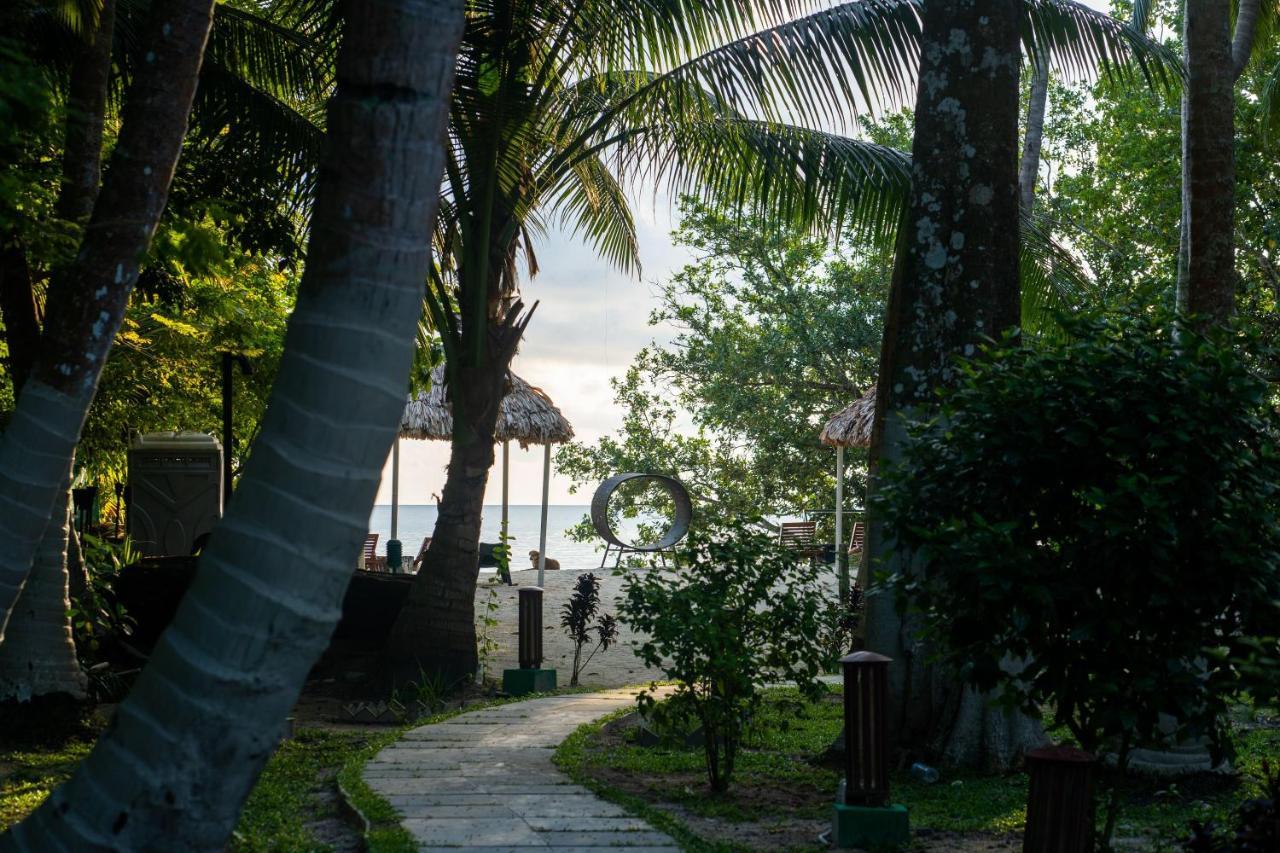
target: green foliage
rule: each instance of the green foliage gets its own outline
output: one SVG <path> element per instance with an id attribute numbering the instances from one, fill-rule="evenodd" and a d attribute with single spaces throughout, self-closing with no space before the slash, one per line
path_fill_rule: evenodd
<path id="1" fill-rule="evenodd" d="M 820 625 L 819 639 L 822 649 L 823 669 L 828 672 L 840 671 L 839 659 L 853 651 L 865 607 L 865 597 L 862 589 L 852 585 L 844 602 L 837 598 L 826 601 L 819 612 Z"/>
<path id="2" fill-rule="evenodd" d="M 1081 294 L 1079 302 L 1094 307 L 1135 299 L 1172 308 L 1179 237 L 1181 140 L 1180 93 L 1176 88 L 1145 87 L 1104 79 L 1094 85 L 1052 85 L 1043 154 L 1052 181 L 1036 206 L 1045 211 L 1054 233 L 1070 241 L 1097 280 L 1097 291 Z M 1257 58 L 1238 80 L 1235 99 L 1236 235 L 1240 311 L 1274 343 L 1280 333 L 1280 222 L 1274 212 L 1280 204 L 1280 160 L 1275 155 L 1275 138 L 1265 127 L 1267 85 L 1274 86 L 1280 66 L 1280 40 L 1274 37 L 1258 41 Z M 1178 3 L 1157 4 L 1170 49 L 1180 52 Z"/>
<path id="3" fill-rule="evenodd" d="M 637 649 L 647 667 L 659 669 L 677 685 L 673 696 L 659 703 L 651 690 L 639 694 L 639 706 L 661 728 L 678 732 L 693 724 L 701 725 L 705 742 L 706 771 L 713 791 L 724 791 L 731 781 L 745 720 L 759 709 L 762 683 L 792 682 L 807 695 L 817 695 L 822 689 L 816 679 L 822 670 L 818 614 L 821 597 L 815 570 L 753 527 L 738 522 L 714 534 L 693 533 L 681 556 L 681 571 L 673 576 L 655 570 L 630 574 L 624 582 L 621 619 L 646 638 Z"/>
<path id="4" fill-rule="evenodd" d="M 675 242 L 692 250 L 697 258 L 657 288 L 659 304 L 650 317 L 651 326 L 675 333 L 669 343 L 643 349 L 624 377 L 613 382 L 616 402 L 624 413 L 621 431 L 592 445 L 568 443 L 556 453 L 556 469 L 573 480 L 575 489 L 622 471 L 652 471 L 679 476 L 698 502 L 698 523 L 761 513 L 797 514 L 807 509 L 830 508 L 834 491 L 834 453 L 816 440 L 823 422 L 857 398 L 875 380 L 881 339 L 881 321 L 891 267 L 888 255 L 863 253 L 847 243 L 836 251 L 763 215 L 739 216 L 686 199 Z M 610 507 L 625 519 L 664 513 L 653 493 L 618 494 Z M 863 473 L 856 459 L 850 459 L 848 493 L 861 494 Z M 891 139 L 901 134 L 900 122 L 871 128 Z M 595 535 L 586 524 L 577 532 L 585 538 Z"/>
<path id="5" fill-rule="evenodd" d="M 577 577 L 573 592 L 562 608 L 561 624 L 574 644 L 574 656 L 570 686 L 577 686 L 580 673 L 598 651 L 605 651 L 616 641 L 618 633 L 617 622 L 612 614 L 600 614 L 594 625 L 599 608 L 599 580 L 594 573 L 588 572 Z M 585 661 L 581 659 L 582 650 L 595 639 L 596 645 Z"/>
<path id="6" fill-rule="evenodd" d="M 1191 853 L 1249 853 L 1259 851 L 1280 849 L 1280 773 L 1273 772 L 1269 762 L 1264 760 L 1262 764 L 1263 796 L 1252 798 L 1242 803 L 1233 816 L 1234 832 L 1223 832 L 1212 820 L 1206 824 L 1192 820 L 1192 834 L 1183 848 Z"/>
<path id="7" fill-rule="evenodd" d="M 102 661 L 102 640 L 109 637 L 121 640 L 131 635 L 136 622 L 116 599 L 112 590 L 114 579 L 124 567 L 138 560 L 138 553 L 128 538 L 118 545 L 85 532 L 81 539 L 87 585 L 80 596 L 71 600 L 69 614 L 78 660 L 90 673 L 89 685 L 96 701 L 119 701 L 120 695 L 109 695 L 120 685 L 96 676 L 95 664 Z"/>
<path id="8" fill-rule="evenodd" d="M 1132 745 L 1162 743 L 1161 713 L 1180 721 L 1179 736 L 1209 734 L 1222 747 L 1223 711 L 1243 690 L 1270 696 L 1278 673 L 1238 668 L 1258 650 L 1254 640 L 1275 626 L 1280 604 L 1280 447 L 1280 424 L 1270 386 L 1250 371 L 1243 346 L 1192 338 L 1173 346 L 1168 326 L 1147 315 L 1081 317 L 1067 323 L 1070 339 L 1035 350 L 995 345 L 963 368 L 965 377 L 931 420 L 910 422 L 902 458 L 887 468 L 876 498 L 891 549 L 912 555 L 889 581 L 903 606 L 919 614 L 924 634 L 969 682 L 986 691 L 999 687 L 1006 702 L 1026 708 L 1048 707 L 1087 750 L 1117 749 L 1123 763 Z"/>
<path id="9" fill-rule="evenodd" d="M 487 670 L 489 661 L 499 649 L 499 644 L 494 634 L 500 623 L 498 615 L 500 604 L 497 591 L 498 575 L 487 579 L 485 584 L 486 590 L 484 610 L 479 620 L 479 629 L 477 633 L 477 679 L 482 681 Z M 502 534 L 503 543 L 498 547 L 509 549 L 510 538 Z M 502 573 L 502 561 L 499 565 L 499 573 Z M 509 582 L 509 569 L 506 573 Z"/>
<path id="10" fill-rule="evenodd" d="M 221 230 L 212 219 L 167 228 L 158 235 L 153 268 L 163 268 L 172 284 L 159 292 L 135 293 L 93 403 L 77 456 L 98 481 L 122 481 L 129 434 L 136 432 L 186 429 L 221 434 L 221 352 L 247 356 L 254 371 L 247 377 L 234 370 L 235 395 L 234 426 L 238 446 L 229 449 L 238 473 L 258 427 L 283 349 L 285 326 L 296 293 L 297 275 L 271 269 L 269 262 L 227 250 L 221 242 Z"/>

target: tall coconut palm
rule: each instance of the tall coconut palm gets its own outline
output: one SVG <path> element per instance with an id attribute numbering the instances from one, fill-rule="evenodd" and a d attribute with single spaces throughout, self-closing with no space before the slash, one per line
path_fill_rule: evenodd
<path id="1" fill-rule="evenodd" d="M 898 224 L 909 175 L 909 159 L 901 153 L 832 132 L 859 110 L 903 103 L 912 88 L 920 35 L 920 0 L 864 0 L 818 9 L 802 0 L 632 3 L 625 0 L 591 0 L 567 6 L 542 0 L 487 0 L 470 3 L 450 118 L 450 154 L 435 241 L 439 255 L 427 288 L 427 304 L 444 346 L 454 425 L 450 465 L 427 561 L 392 631 L 390 648 L 413 671 L 424 665 L 457 675 L 475 669 L 476 647 L 472 613 L 482 501 L 493 458 L 494 426 L 510 363 L 529 317 L 520 296 L 518 271 L 537 272 L 534 240 L 551 223 L 575 230 L 620 270 L 638 269 L 636 238 L 626 187 L 656 186 L 753 207 L 778 219 L 832 232 L 848 227 L 888 241 Z M 1053 55 L 1062 70 L 1079 73 L 1097 66 L 1166 61 L 1160 50 L 1114 20 L 1065 0 L 1033 0 L 1021 5 L 1023 40 Z"/>
<path id="2" fill-rule="evenodd" d="M 1183 11 L 1183 53 L 1187 79 L 1182 106 L 1182 210 L 1177 289 L 1178 310 L 1199 316 L 1203 322 L 1219 325 L 1234 314 L 1236 286 L 1234 224 L 1235 192 L 1235 84 L 1280 23 L 1280 4 L 1274 0 L 1240 0 L 1235 4 L 1206 0 L 1185 0 Z M 1142 3 L 1138 12 L 1149 19 L 1151 3 Z M 1272 84 L 1280 80 L 1279 67 Z"/>
<path id="3" fill-rule="evenodd" d="M 279 738 L 281 724 L 335 624 L 403 404 L 442 168 L 444 128 L 462 18 L 461 0 L 350 0 L 336 90 L 328 111 L 328 150 L 319 178 L 308 260 L 264 425 L 235 498 L 202 555 L 200 572 L 116 719 L 72 777 L 26 820 L 0 839 L 0 851 L 46 849 L 223 850 L 244 799 Z"/>
<path id="4" fill-rule="evenodd" d="M 68 576 L 66 570 L 67 552 L 70 530 L 71 504 L 69 488 L 62 488 L 62 497 L 34 558 L 32 570 L 14 606 L 4 641 L 0 646 L 0 702 L 27 702 L 35 698 L 59 694 L 76 699 L 84 699 L 86 680 L 78 662 L 69 619 Z"/>
<path id="5" fill-rule="evenodd" d="M 137 76 L 127 96 L 121 133 L 111 159 L 111 168 L 95 206 L 75 261 L 50 287 L 40 349 L 9 426 L 0 439 L 0 609 L 0 638 L 12 605 L 22 587 L 64 481 L 99 376 L 153 232 L 161 214 L 181 146 L 212 13 L 213 0 L 177 0 L 158 6 L 148 25 L 151 49 L 146 67 Z"/>
<path id="6" fill-rule="evenodd" d="M 209 147 L 239 179 L 228 196 L 233 199 L 235 192 L 301 199 L 308 195 L 321 131 L 307 111 L 330 86 L 331 74 L 325 47 L 304 34 L 231 6 L 216 5 L 207 63 L 201 66 L 190 143 Z M 9 12 L 12 23 L 28 36 L 30 53 L 57 79 L 65 77 L 67 109 L 62 181 L 56 206 L 57 214 L 81 226 L 88 218 L 98 194 L 103 133 L 112 91 L 146 72 L 152 46 L 141 37 L 151 4 L 145 0 L 103 0 L 98 8 L 89 0 L 73 5 L 32 0 Z M 0 308 L 5 315 L 15 391 L 20 390 L 39 347 L 36 301 L 28 260 L 20 241 L 9 239 L 4 249 L 5 262 L 0 279 Z M 24 554 L 66 552 L 63 527 L 55 517 L 46 525 L 44 544 L 10 542 L 0 554 L 0 642 L 5 636 L 5 618 L 20 584 Z M 174 129 L 185 128 L 185 117 Z"/>

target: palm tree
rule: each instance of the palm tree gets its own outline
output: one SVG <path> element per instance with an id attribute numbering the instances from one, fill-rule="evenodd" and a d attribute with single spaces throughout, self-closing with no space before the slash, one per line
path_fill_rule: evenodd
<path id="1" fill-rule="evenodd" d="M 902 103 L 911 89 L 920 36 L 920 0 L 861 0 L 805 13 L 803 2 L 638 3 L 592 0 L 567 6 L 542 0 L 490 0 L 470 3 L 450 118 L 450 146 L 441 211 L 434 237 L 438 260 L 427 283 L 427 307 L 443 343 L 454 423 L 450 465 L 428 558 L 391 633 L 390 649 L 411 671 L 422 665 L 459 676 L 477 664 L 473 608 L 482 500 L 492 462 L 494 425 L 509 366 L 531 314 L 520 299 L 519 273 L 536 274 L 535 238 L 551 223 L 567 224 L 623 271 L 638 269 L 635 229 L 625 187 L 665 185 L 670 191 L 750 206 L 775 218 L 832 233 L 846 227 L 883 241 L 891 240 L 903 208 L 911 165 L 903 153 L 818 128 L 842 124 L 856 109 Z M 1110 68 L 1134 58 L 1145 67 L 1167 61 L 1162 52 L 1128 27 L 1067 0 L 1031 0 L 1023 5 L 1023 40 L 1053 54 L 1062 69 L 1080 73 L 1102 61 Z"/>
<path id="2" fill-rule="evenodd" d="M 65 487 L 59 491 L 62 496 L 34 557 L 32 570 L 15 604 L 0 650 L 0 702 L 26 702 L 38 697 L 61 694 L 77 700 L 85 698 L 86 680 L 78 662 L 69 619 L 68 576 L 66 569 L 71 510 L 70 489 Z"/>
<path id="3" fill-rule="evenodd" d="M 1183 54 L 1187 79 L 1183 101 L 1182 213 L 1177 286 L 1178 310 L 1196 315 L 1209 324 L 1223 323 L 1234 314 L 1236 285 L 1234 225 L 1235 191 L 1234 120 L 1236 83 L 1267 40 L 1258 38 L 1259 33 L 1272 34 L 1280 20 L 1280 4 L 1273 0 L 1239 0 L 1233 24 L 1230 4 L 1206 0 L 1185 0 L 1183 11 Z M 1151 15 L 1150 2 L 1143 2 L 1135 10 L 1144 25 Z M 1280 66 L 1267 89 L 1280 85 Z"/>
<path id="4" fill-rule="evenodd" d="M 71 464 L 74 449 L 98 379 L 153 232 L 159 220 L 181 146 L 212 14 L 213 0 L 176 0 L 159 6 L 147 24 L 150 48 L 144 69 L 138 72 L 127 96 L 119 139 L 111 158 L 112 166 L 85 230 L 76 261 L 50 284 L 41 345 L 9 426 L 0 439 L 0 597 L 0 641 L 13 604 L 21 590 Z"/>
<path id="5" fill-rule="evenodd" d="M 310 173 L 321 131 L 307 112 L 331 84 L 327 49 L 307 35 L 231 6 L 215 6 L 207 61 L 201 68 L 188 144 L 203 147 L 236 180 L 220 197 L 257 205 L 255 196 L 301 200 L 310 195 Z M 87 222 L 98 194 L 103 133 L 113 92 L 144 67 L 148 46 L 140 37 L 150 5 L 142 0 L 104 0 L 97 9 L 87 0 L 77 7 L 37 0 L 10 12 L 14 24 L 28 35 L 31 52 L 55 81 L 65 80 L 67 102 L 62 181 L 55 209 L 59 216 L 79 226 Z M 39 344 L 35 292 L 22 241 L 11 235 L 5 248 L 5 274 L 0 275 L 0 304 L 4 311 L 15 393 L 18 397 Z M 61 633 L 41 632 L 36 639 L 12 635 L 57 620 L 67 622 L 67 608 L 52 597 L 25 595 L 22 604 L 31 618 L 5 629 L 6 592 L 0 589 L 0 651 L 17 641 L 21 655 L 46 642 L 44 657 L 52 660 L 66 653 Z M 67 551 L 69 532 L 55 511 L 34 551 L 42 561 Z M 48 679 L 19 691 L 37 695 L 58 686 Z M 30 607 L 47 606 L 49 611 L 31 614 Z M 80 689 L 72 679 L 63 685 Z"/>
<path id="6" fill-rule="evenodd" d="M 233 502 L 202 555 L 200 572 L 130 695 L 73 777 L 21 824 L 0 837 L 0 850 L 91 849 L 215 851 L 224 849 L 243 801 L 279 739 L 281 724 L 336 623 L 405 396 L 441 173 L 449 90 L 462 28 L 462 0 L 350 0 L 337 88 L 328 111 L 328 151 L 320 172 L 307 265 L 264 425 Z"/>

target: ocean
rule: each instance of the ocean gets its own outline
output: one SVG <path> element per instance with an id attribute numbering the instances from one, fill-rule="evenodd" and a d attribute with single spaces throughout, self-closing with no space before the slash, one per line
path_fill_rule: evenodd
<path id="1" fill-rule="evenodd" d="M 564 569 L 582 571 L 598 567 L 603 553 L 603 540 L 576 542 L 566 537 L 566 530 L 589 516 L 589 505 L 550 505 L 548 509 L 547 556 L 559 560 Z M 514 538 L 512 567 L 516 570 L 531 567 L 527 553 L 538 548 L 541 506 L 537 505 L 511 505 L 508 511 L 510 533 Z M 403 505 L 399 507 L 398 532 L 406 556 L 415 556 L 424 538 L 432 534 L 438 509 L 433 505 Z M 376 505 L 371 514 L 368 530 L 380 536 L 377 548 L 379 554 L 385 553 L 385 544 L 390 535 L 391 505 Z M 498 543 L 501 519 L 501 505 L 486 505 L 483 509 L 481 542 Z"/>

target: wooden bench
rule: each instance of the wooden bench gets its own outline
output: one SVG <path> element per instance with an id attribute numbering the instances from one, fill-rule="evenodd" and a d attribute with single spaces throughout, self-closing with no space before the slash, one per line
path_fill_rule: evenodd
<path id="1" fill-rule="evenodd" d="M 816 521 L 797 521 L 795 522 L 783 522 L 780 526 L 779 541 L 782 546 L 794 550 L 799 556 L 814 560 L 822 554 L 822 548 L 816 543 Z"/>

